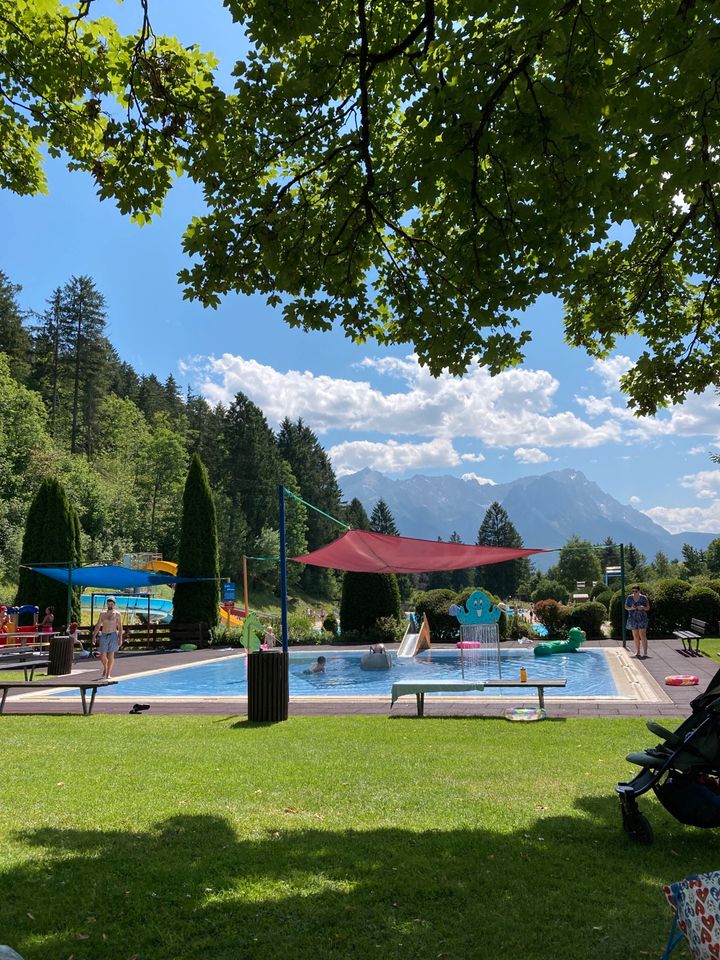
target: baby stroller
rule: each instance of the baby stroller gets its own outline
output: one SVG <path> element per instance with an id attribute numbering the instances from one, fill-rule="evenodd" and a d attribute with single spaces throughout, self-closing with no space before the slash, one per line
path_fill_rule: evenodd
<path id="1" fill-rule="evenodd" d="M 663 806 L 681 823 L 704 828 L 720 827 L 720 669 L 705 690 L 691 702 L 692 713 L 673 733 L 652 721 L 647 722 L 648 729 L 662 739 L 661 743 L 644 751 L 628 754 L 627 760 L 643 768 L 631 781 L 619 783 L 615 789 L 620 799 L 624 830 L 630 839 L 641 844 L 652 844 L 653 832 L 649 821 L 638 809 L 637 798 L 652 789 Z"/>

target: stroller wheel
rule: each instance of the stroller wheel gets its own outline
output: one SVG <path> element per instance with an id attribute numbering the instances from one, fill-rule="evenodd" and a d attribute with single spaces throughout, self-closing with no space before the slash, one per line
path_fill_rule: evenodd
<path id="1" fill-rule="evenodd" d="M 640 812 L 635 804 L 634 809 L 630 809 L 623 803 L 622 808 L 623 827 L 625 832 L 630 840 L 641 845 L 651 845 L 654 840 L 654 834 L 650 822 L 646 816 Z"/>

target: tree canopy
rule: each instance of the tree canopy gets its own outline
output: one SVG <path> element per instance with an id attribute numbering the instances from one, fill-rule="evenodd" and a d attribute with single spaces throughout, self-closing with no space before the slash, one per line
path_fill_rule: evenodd
<path id="1" fill-rule="evenodd" d="M 143 221 L 158 211 L 174 177 L 183 171 L 204 188 L 205 208 L 187 228 L 183 246 L 194 262 L 180 274 L 188 295 L 212 307 L 225 292 L 262 293 L 294 325 L 317 330 L 339 325 L 354 339 L 411 344 L 431 371 L 463 372 L 474 357 L 494 372 L 520 361 L 528 337 L 521 312 L 544 294 L 556 294 L 564 303 L 566 339 L 597 357 L 605 355 L 627 334 L 639 334 L 645 345 L 622 385 L 641 414 L 715 383 L 720 359 L 717 316 L 720 273 L 720 215 L 718 211 L 718 22 L 714 5 L 687 0 L 631 0 L 583 3 L 578 0 L 500 0 L 492 4 L 457 5 L 449 0 L 343 0 L 331 3 L 224 0 L 251 45 L 249 54 L 234 66 L 235 89 L 223 91 L 214 79 L 214 58 L 152 31 L 146 1 L 138 5 L 138 32 L 126 37 L 87 0 L 73 13 L 55 0 L 7 0 L 1 22 L 0 184 L 23 194 L 43 190 L 42 151 L 69 156 L 70 165 L 93 174 L 100 194 Z"/>

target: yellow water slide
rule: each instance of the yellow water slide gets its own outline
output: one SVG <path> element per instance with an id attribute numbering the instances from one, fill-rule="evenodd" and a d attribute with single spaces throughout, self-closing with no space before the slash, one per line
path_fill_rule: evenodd
<path id="1" fill-rule="evenodd" d="M 177 576 L 177 564 L 171 561 L 159 560 L 154 560 L 147 564 L 146 569 L 154 572 L 163 573 L 173 576 Z M 243 627 L 244 623 L 244 619 L 233 615 L 220 605 L 219 611 L 221 624 L 230 627 Z"/>

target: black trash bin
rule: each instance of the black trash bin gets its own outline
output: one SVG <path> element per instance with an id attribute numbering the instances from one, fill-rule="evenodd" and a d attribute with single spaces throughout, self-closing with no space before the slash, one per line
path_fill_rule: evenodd
<path id="1" fill-rule="evenodd" d="M 47 674 L 53 676 L 58 676 L 70 674 L 72 669 L 74 650 L 72 638 L 65 636 L 59 636 L 50 638 L 49 653 L 49 662 Z"/>
<path id="2" fill-rule="evenodd" d="M 253 721 L 275 722 L 287 720 L 289 695 L 288 682 L 288 654 L 283 651 L 270 650 L 251 653 L 248 657 L 248 720 Z"/>

